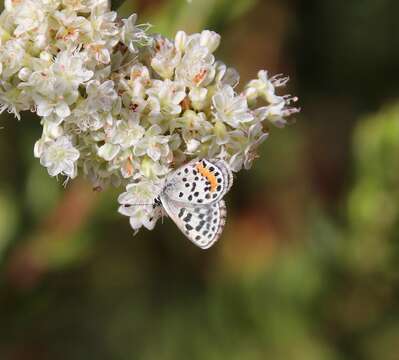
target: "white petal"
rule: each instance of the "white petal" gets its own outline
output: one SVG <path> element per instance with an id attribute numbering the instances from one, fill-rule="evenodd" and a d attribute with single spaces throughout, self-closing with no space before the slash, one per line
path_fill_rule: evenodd
<path id="1" fill-rule="evenodd" d="M 45 117 L 51 115 L 51 114 L 53 110 L 53 106 L 49 103 L 45 101 L 40 101 L 37 105 L 37 114 L 40 116 Z"/>
<path id="2" fill-rule="evenodd" d="M 160 150 L 154 147 L 151 147 L 147 149 L 147 153 L 150 158 L 154 161 L 158 161 L 160 159 L 161 155 Z"/>
<path id="3" fill-rule="evenodd" d="M 110 161 L 118 154 L 120 149 L 119 145 L 115 145 L 108 143 L 106 143 L 98 149 L 98 155 L 104 159 L 108 161 Z"/>
<path id="4" fill-rule="evenodd" d="M 55 109 L 55 113 L 61 118 L 65 118 L 68 117 L 71 113 L 71 112 L 68 105 L 64 102 L 61 102 L 61 103 L 57 105 Z"/>
<path id="5" fill-rule="evenodd" d="M 132 230 L 137 230 L 141 228 L 142 227 L 142 223 L 139 218 L 134 217 L 130 217 L 129 221 L 131 226 L 134 229 Z"/>

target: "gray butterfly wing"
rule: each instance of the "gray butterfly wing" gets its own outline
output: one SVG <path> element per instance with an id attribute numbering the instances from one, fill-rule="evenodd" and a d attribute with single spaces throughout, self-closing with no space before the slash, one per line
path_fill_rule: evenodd
<path id="1" fill-rule="evenodd" d="M 168 177 L 165 186 L 164 192 L 168 198 L 174 201 L 197 205 L 211 204 L 220 201 L 231 188 L 233 181 L 233 175 L 227 163 L 222 160 L 204 160 L 194 160 L 178 169 Z"/>
<path id="2" fill-rule="evenodd" d="M 225 202 L 221 200 L 215 203 L 203 205 L 194 205 L 186 204 L 172 200 L 165 194 L 160 196 L 165 211 L 189 240 L 202 249 L 208 249 L 217 241 L 222 233 L 226 220 L 226 209 Z"/>

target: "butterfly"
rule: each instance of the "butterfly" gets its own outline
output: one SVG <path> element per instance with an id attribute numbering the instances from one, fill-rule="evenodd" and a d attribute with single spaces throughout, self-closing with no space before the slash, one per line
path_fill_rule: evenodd
<path id="1" fill-rule="evenodd" d="M 211 160 L 203 159 L 192 161 L 176 170 L 166 177 L 163 189 L 156 201 L 157 205 L 161 206 L 167 214 L 188 239 L 198 246 L 203 249 L 208 249 L 218 240 L 222 233 L 226 220 L 226 206 L 223 198 L 230 189 L 233 183 L 233 174 L 228 164 L 222 160 Z"/>

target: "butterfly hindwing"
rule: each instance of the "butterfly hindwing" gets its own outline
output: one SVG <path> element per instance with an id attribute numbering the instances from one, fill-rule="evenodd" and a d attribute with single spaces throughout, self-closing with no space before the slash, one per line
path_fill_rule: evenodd
<path id="1" fill-rule="evenodd" d="M 167 180 L 164 192 L 171 200 L 179 202 L 196 205 L 203 205 L 217 202 L 223 198 L 232 185 L 233 178 L 231 170 L 225 162 L 221 160 L 204 160 L 193 161 L 177 169 Z"/>
<path id="2" fill-rule="evenodd" d="M 164 208 L 167 213 L 185 235 L 191 241 L 196 245 L 203 249 L 207 249 L 210 247 L 217 241 L 221 234 L 225 224 L 226 218 L 226 208 L 224 200 L 210 204 L 202 205 L 189 205 L 169 199 L 167 195 L 162 195 L 161 200 Z"/>

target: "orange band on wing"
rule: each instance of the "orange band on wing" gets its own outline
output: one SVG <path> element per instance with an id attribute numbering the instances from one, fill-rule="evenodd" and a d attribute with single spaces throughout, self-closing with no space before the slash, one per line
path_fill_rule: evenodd
<path id="1" fill-rule="evenodd" d="M 217 180 L 214 174 L 212 173 L 207 169 L 200 163 L 198 163 L 197 165 L 196 163 L 196 168 L 202 176 L 203 176 L 209 181 L 211 188 L 211 192 L 213 192 L 216 190 L 217 186 Z"/>

